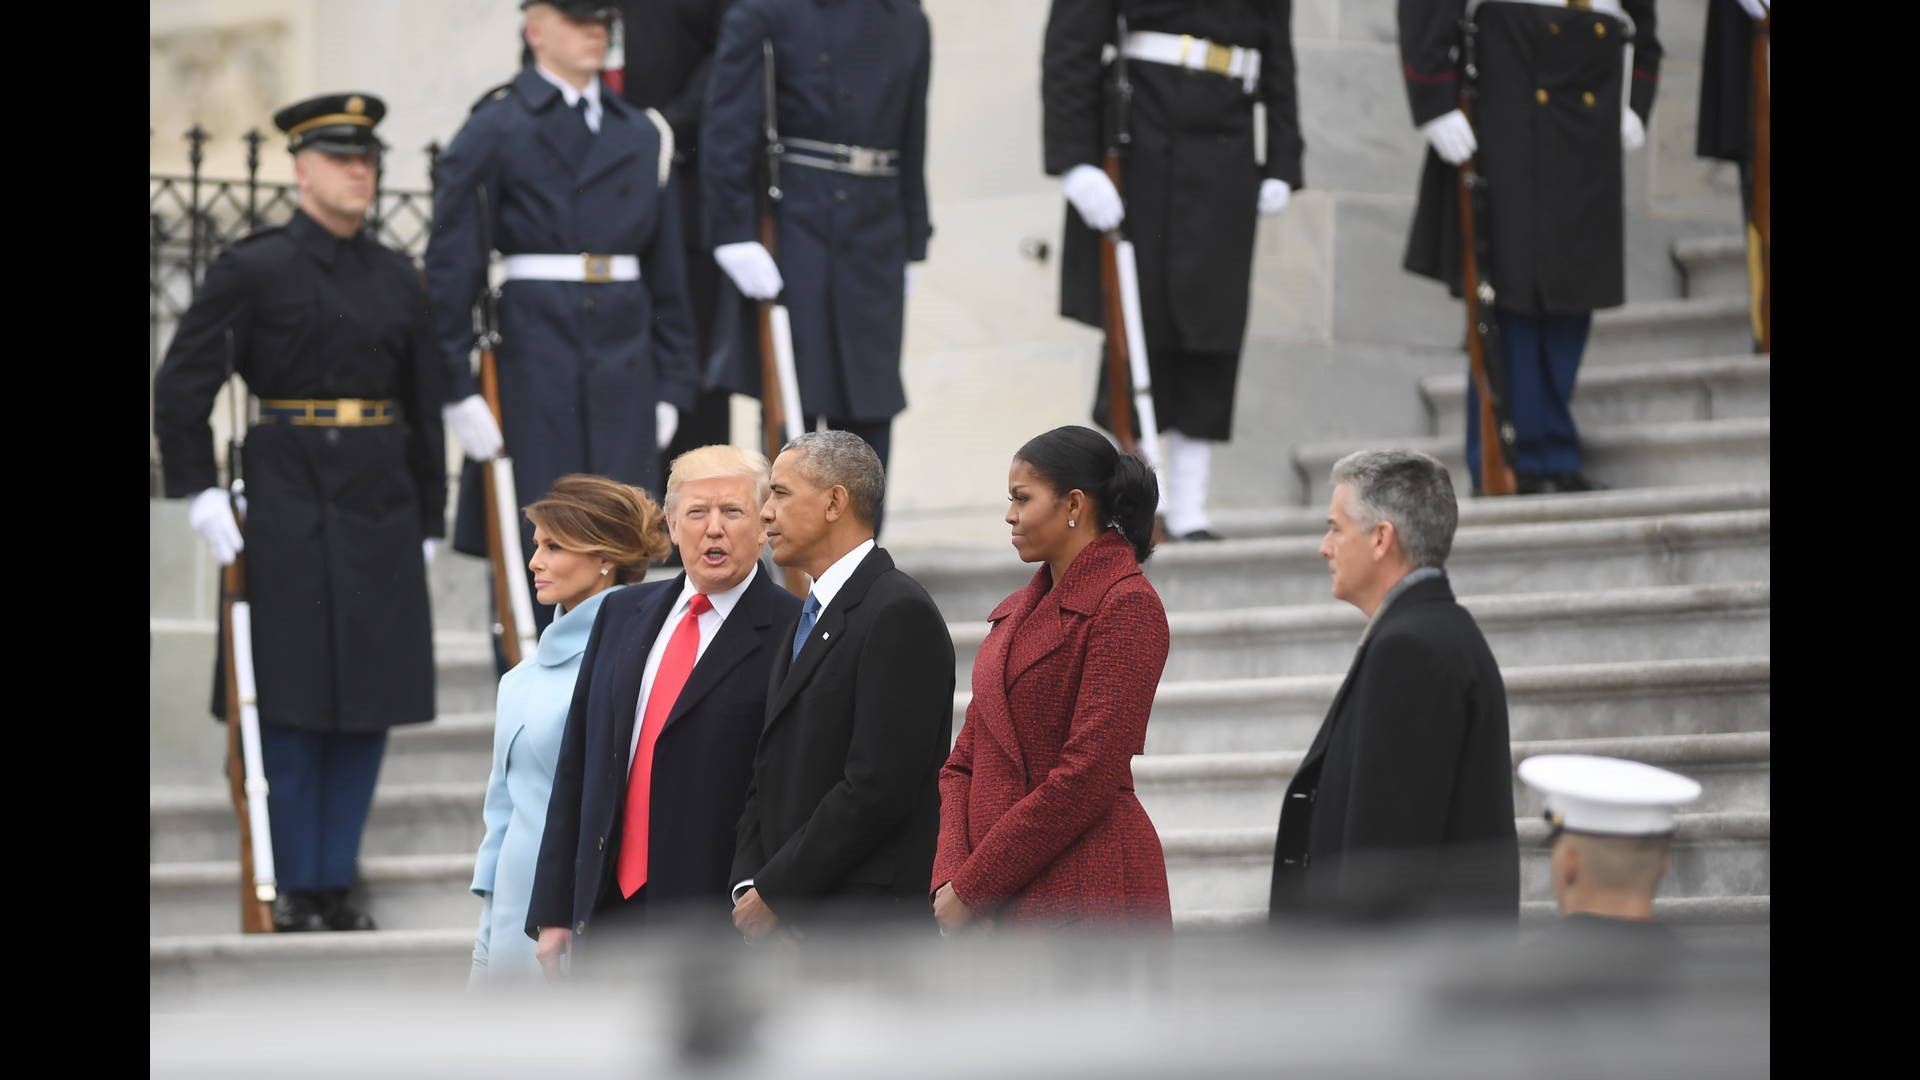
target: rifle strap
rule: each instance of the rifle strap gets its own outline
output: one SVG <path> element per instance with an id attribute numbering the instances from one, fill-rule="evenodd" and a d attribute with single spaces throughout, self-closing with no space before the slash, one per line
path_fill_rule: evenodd
<path id="1" fill-rule="evenodd" d="M 667 185 L 670 178 L 675 150 L 673 129 L 663 115 L 653 108 L 649 107 L 644 111 L 658 131 L 661 143 L 658 164 L 658 187 L 664 189 Z"/>

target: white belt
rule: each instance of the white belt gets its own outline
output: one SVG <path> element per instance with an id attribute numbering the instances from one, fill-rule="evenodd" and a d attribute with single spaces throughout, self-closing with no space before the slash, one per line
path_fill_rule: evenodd
<path id="1" fill-rule="evenodd" d="M 1246 92 L 1253 93 L 1259 76 L 1261 55 L 1257 49 L 1217 44 L 1203 38 L 1152 31 L 1134 31 L 1127 35 L 1122 52 L 1129 58 L 1206 71 L 1241 81 Z"/>
<path id="2" fill-rule="evenodd" d="M 637 255 L 572 254 L 513 254 L 503 256 L 505 280 L 547 280 L 596 283 L 637 281 L 641 277 Z"/>

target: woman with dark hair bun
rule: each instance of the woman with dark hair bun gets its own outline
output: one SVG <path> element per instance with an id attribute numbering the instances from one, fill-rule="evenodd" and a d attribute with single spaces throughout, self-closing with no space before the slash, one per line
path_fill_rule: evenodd
<path id="1" fill-rule="evenodd" d="M 929 891 L 943 934 L 993 922 L 1046 929 L 1080 924 L 1171 932 L 1171 915 L 1164 855 L 1155 829 L 1134 793 L 1130 762 L 1144 747 L 1146 727 L 1170 643 L 1163 603 L 1139 567 L 1148 558 L 1158 491 L 1153 472 L 1138 456 L 1122 453 L 1090 427 L 1068 426 L 1044 433 L 1023 446 L 1010 464 L 1008 524 L 1021 561 L 1042 563 L 1030 583 L 998 604 L 972 670 L 972 696 L 961 733 L 940 775 L 941 827 Z"/>

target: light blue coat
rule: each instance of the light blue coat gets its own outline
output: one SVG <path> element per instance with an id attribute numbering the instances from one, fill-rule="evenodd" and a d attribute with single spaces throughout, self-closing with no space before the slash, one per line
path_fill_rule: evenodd
<path id="1" fill-rule="evenodd" d="M 525 924 L 561 740 L 582 658 L 600 604 L 620 586 L 615 584 L 556 617 L 541 636 L 536 650 L 503 676 L 498 687 L 492 765 L 484 803 L 485 836 L 478 850 L 472 889 L 484 902 L 474 947 L 471 980 L 508 981 L 540 978 L 541 972 L 535 954 L 535 943 L 525 935 Z"/>

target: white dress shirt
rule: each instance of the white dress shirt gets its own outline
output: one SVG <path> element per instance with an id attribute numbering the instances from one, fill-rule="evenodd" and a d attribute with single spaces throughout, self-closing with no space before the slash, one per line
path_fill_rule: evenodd
<path id="1" fill-rule="evenodd" d="M 629 746 L 628 773 L 636 754 L 647 704 L 668 643 L 687 612 L 692 598 L 698 592 L 691 578 L 687 578 L 648 654 L 636 707 L 635 720 Z M 757 561 L 742 581 L 730 589 L 707 596 L 713 607 L 698 616 L 699 640 L 695 661 L 696 666 L 728 616 L 760 570 Z"/>

